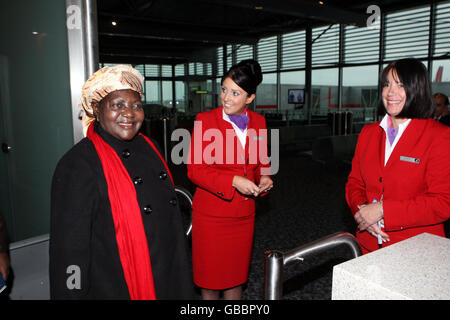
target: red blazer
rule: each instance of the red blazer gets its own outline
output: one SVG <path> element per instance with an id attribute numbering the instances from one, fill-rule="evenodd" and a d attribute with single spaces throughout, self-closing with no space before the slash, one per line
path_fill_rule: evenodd
<path id="1" fill-rule="evenodd" d="M 188 160 L 188 176 L 197 186 L 193 201 L 193 211 L 216 217 L 240 217 L 253 215 L 255 211 L 255 206 L 253 198 L 240 194 L 232 185 L 232 180 L 235 175 L 246 177 L 258 185 L 261 174 L 261 169 L 269 167 L 267 155 L 267 134 L 262 129 L 266 129 L 265 117 L 248 109 L 249 122 L 247 126 L 247 136 L 245 151 L 242 147 L 231 124 L 223 119 L 222 106 L 213 110 L 198 114 L 192 135 Z"/>
<path id="2" fill-rule="evenodd" d="M 383 193 L 383 203 L 385 230 L 391 240 L 388 245 L 425 232 L 441 236 L 445 236 L 442 223 L 450 217 L 450 128 L 443 125 L 432 119 L 412 119 L 398 142 L 385 166 L 384 165 L 386 136 L 384 130 L 379 126 L 380 122 L 365 125 L 360 134 L 352 163 L 352 169 L 346 185 L 346 199 L 354 215 L 358 210 L 357 206 L 366 202 L 371 203 L 374 198 L 379 201 Z M 357 231 L 357 237 L 363 247 L 371 251 L 378 248 L 377 239 L 368 233 Z"/>

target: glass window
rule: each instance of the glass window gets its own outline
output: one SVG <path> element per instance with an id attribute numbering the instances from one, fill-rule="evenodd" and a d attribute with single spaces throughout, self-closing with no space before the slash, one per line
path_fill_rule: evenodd
<path id="1" fill-rule="evenodd" d="M 184 82 L 182 81 L 175 81 L 176 102 L 176 106 L 177 110 L 182 112 L 186 112 L 188 108 L 187 103 L 188 99 L 186 95 L 186 86 Z"/>
<path id="2" fill-rule="evenodd" d="M 312 70 L 311 80 L 312 84 L 312 107 L 311 114 L 319 116 L 327 115 L 329 107 L 335 110 L 338 108 L 338 68 L 333 68 L 331 69 L 318 69 Z"/>
<path id="3" fill-rule="evenodd" d="M 185 74 L 185 64 L 179 64 L 175 66 L 175 76 L 184 76 Z"/>
<path id="4" fill-rule="evenodd" d="M 226 66 L 227 70 L 229 70 L 233 64 L 233 46 L 231 45 L 227 45 L 227 55 L 226 60 L 227 64 Z"/>
<path id="5" fill-rule="evenodd" d="M 145 72 L 145 66 L 143 65 L 136 65 L 133 67 L 137 70 L 144 76 Z"/>
<path id="6" fill-rule="evenodd" d="M 224 73 L 224 69 L 223 71 L 224 66 L 223 55 L 223 47 L 221 46 L 217 48 L 217 74 L 218 76 L 222 76 Z"/>
<path id="7" fill-rule="evenodd" d="M 258 42 L 257 49 L 257 60 L 261 66 L 263 72 L 274 71 L 277 69 L 277 36 L 262 39 Z"/>
<path id="8" fill-rule="evenodd" d="M 333 65 L 339 62 L 339 24 L 325 26 L 312 29 L 312 66 L 320 66 Z"/>
<path id="9" fill-rule="evenodd" d="M 236 47 L 236 59 L 237 63 L 238 63 L 243 60 L 249 59 L 253 59 L 253 47 L 249 45 L 240 45 Z"/>
<path id="10" fill-rule="evenodd" d="M 343 68 L 342 97 L 342 109 L 353 113 L 353 121 L 373 121 L 376 119 L 376 115 L 378 98 L 378 65 L 374 65 L 370 66 L 350 67 Z"/>
<path id="11" fill-rule="evenodd" d="M 267 73 L 263 75 L 263 79 L 262 83 L 258 86 L 256 94 L 256 105 L 260 105 L 269 106 L 269 105 L 276 106 L 277 104 L 277 73 Z"/>
<path id="12" fill-rule="evenodd" d="M 296 32 L 282 35 L 281 60 L 281 70 L 286 70 L 300 68 L 305 68 L 305 48 L 306 38 L 305 31 L 299 31 L 301 32 Z"/>
<path id="13" fill-rule="evenodd" d="M 160 68 L 159 65 L 151 65 L 147 64 L 146 66 L 145 64 L 145 76 L 148 77 L 159 77 L 160 75 L 160 71 L 159 73 Z"/>
<path id="14" fill-rule="evenodd" d="M 172 77 L 172 66 L 170 65 L 161 65 L 161 76 L 164 77 Z"/>
<path id="15" fill-rule="evenodd" d="M 160 104 L 160 82 L 158 81 L 145 81 L 145 100 L 147 104 Z"/>
<path id="16" fill-rule="evenodd" d="M 375 28 L 360 28 L 353 26 L 346 26 L 344 30 L 344 55 L 343 60 L 347 63 L 353 63 L 376 62 L 379 60 L 379 29 Z"/>
<path id="17" fill-rule="evenodd" d="M 280 73 L 280 87 L 281 101 L 280 110 L 293 110 L 297 106 L 288 103 L 288 97 L 289 89 L 304 89 L 305 83 L 305 71 L 295 71 L 291 72 L 284 72 Z"/>
<path id="18" fill-rule="evenodd" d="M 173 100 L 172 81 L 162 81 L 162 105 L 163 105 L 170 108 L 172 107 Z"/>
<path id="19" fill-rule="evenodd" d="M 221 88 L 221 78 L 216 78 L 216 86 L 217 100 L 218 106 L 222 105 L 221 98 L 220 100 Z"/>
<path id="20" fill-rule="evenodd" d="M 450 2 L 445 3 L 441 3 L 436 5 L 436 13 L 434 36 L 434 49 L 433 56 L 441 56 L 450 53 L 450 42 L 449 38 L 450 30 Z"/>
<path id="21" fill-rule="evenodd" d="M 205 74 L 204 70 L 204 66 L 203 63 L 201 63 L 197 62 L 196 64 L 195 62 L 195 74 L 198 75 L 203 75 Z"/>
<path id="22" fill-rule="evenodd" d="M 280 73 L 280 106 L 279 110 L 283 112 L 284 117 L 288 111 L 288 116 L 290 120 L 298 120 L 302 121 L 306 120 L 306 108 L 304 103 L 302 104 L 289 103 L 288 97 L 290 89 L 304 89 L 305 83 L 305 71 L 294 71 L 290 72 L 284 72 Z"/>
<path id="23" fill-rule="evenodd" d="M 210 63 L 205 63 L 205 69 L 206 75 L 211 76 L 212 76 L 212 64 Z"/>
<path id="24" fill-rule="evenodd" d="M 430 6 L 404 11 L 397 12 L 386 15 L 385 30 L 385 60 L 389 61 L 407 57 L 412 57 L 419 58 L 428 56 L 429 29 L 430 15 Z"/>
<path id="25" fill-rule="evenodd" d="M 188 65 L 188 69 L 189 75 L 193 75 L 197 74 L 195 72 L 195 63 L 189 63 Z"/>
<path id="26" fill-rule="evenodd" d="M 437 60 L 433 61 L 432 68 L 432 90 L 433 94 L 439 92 L 450 96 L 450 59 L 446 60 Z"/>

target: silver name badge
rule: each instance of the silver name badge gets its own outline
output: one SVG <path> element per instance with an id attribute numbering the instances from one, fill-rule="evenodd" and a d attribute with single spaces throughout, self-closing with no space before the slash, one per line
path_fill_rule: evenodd
<path id="1" fill-rule="evenodd" d="M 264 139 L 264 137 L 253 136 L 253 140 L 258 141 L 263 141 Z"/>
<path id="2" fill-rule="evenodd" d="M 419 164 L 420 163 L 420 159 L 418 158 L 409 157 L 405 156 L 400 156 L 400 160 L 403 161 Z"/>

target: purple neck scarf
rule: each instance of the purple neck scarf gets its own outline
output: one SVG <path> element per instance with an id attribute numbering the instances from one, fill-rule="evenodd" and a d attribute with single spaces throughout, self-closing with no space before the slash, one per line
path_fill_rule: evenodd
<path id="1" fill-rule="evenodd" d="M 249 117 L 244 113 L 243 113 L 239 115 L 229 115 L 229 119 L 242 131 L 244 131 L 249 121 Z"/>
<path id="2" fill-rule="evenodd" d="M 392 124 L 392 120 L 389 116 L 388 119 L 388 123 L 387 134 L 391 147 L 398 133 L 399 129 L 397 128 L 398 129 L 393 128 Z"/>
<path id="3" fill-rule="evenodd" d="M 390 145 L 392 145 L 399 130 L 398 128 L 396 129 L 389 127 L 387 129 L 388 138 L 390 143 Z"/>

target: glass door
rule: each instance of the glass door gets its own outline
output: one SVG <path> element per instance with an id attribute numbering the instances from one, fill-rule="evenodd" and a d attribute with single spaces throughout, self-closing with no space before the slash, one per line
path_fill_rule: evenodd
<path id="1" fill-rule="evenodd" d="M 0 155 L 0 212 L 5 218 L 11 242 L 49 233 L 50 203 L 50 191 L 52 175 L 58 160 L 73 144 L 72 120 L 69 81 L 69 67 L 67 43 L 66 8 L 64 1 L 43 0 L 37 1 L 16 0 L 16 1 L 0 1 L 0 141 L 2 148 Z"/>

